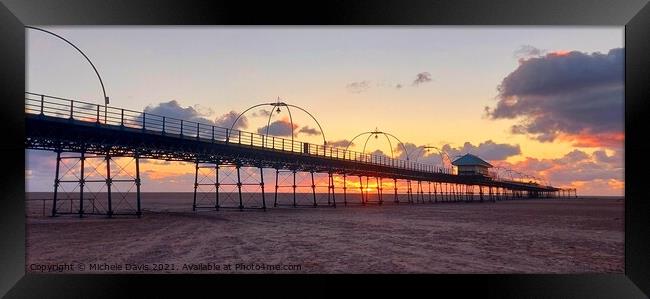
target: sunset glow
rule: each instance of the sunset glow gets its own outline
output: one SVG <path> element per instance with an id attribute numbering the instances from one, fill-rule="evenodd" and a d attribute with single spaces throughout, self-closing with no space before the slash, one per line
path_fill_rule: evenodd
<path id="1" fill-rule="evenodd" d="M 276 111 L 264 106 L 246 111 L 235 126 L 243 131 L 274 136 L 322 145 L 324 136 L 329 145 L 365 153 L 405 160 L 415 161 L 441 167 L 441 158 L 436 150 L 423 150 L 425 145 L 443 149 L 452 159 L 466 153 L 477 154 L 492 163 L 537 176 L 557 186 L 577 188 L 581 194 L 604 195 L 623 195 L 624 188 L 623 76 L 617 77 L 622 68 L 623 28 L 473 28 L 469 27 L 359 28 L 266 28 L 180 27 L 141 28 L 119 27 L 47 27 L 73 40 L 90 55 L 101 71 L 111 99 L 111 105 L 229 128 L 240 113 L 253 105 L 281 101 L 305 108 L 319 121 L 324 133 L 308 114 L 298 109 Z M 38 33 L 27 32 L 27 90 L 94 103 L 103 103 L 92 69 L 64 44 Z M 192 163 L 143 160 L 141 167 L 145 191 L 192 191 L 195 169 Z M 27 150 L 27 191 L 52 191 L 53 153 Z M 348 144 L 355 135 L 372 130 L 391 132 L 403 142 L 363 136 Z M 346 177 L 347 192 L 359 193 L 361 186 L 358 177 Z M 377 180 L 363 177 L 364 192 L 377 193 Z M 384 193 L 394 192 L 394 181 L 384 179 L 381 186 Z M 343 177 L 336 175 L 334 179 L 337 190 L 343 188 Z M 327 185 L 327 175 L 315 178 L 317 185 Z M 406 181 L 397 185 L 399 192 L 406 192 Z M 119 158 L 119 163 L 128 164 L 128 158 Z"/>

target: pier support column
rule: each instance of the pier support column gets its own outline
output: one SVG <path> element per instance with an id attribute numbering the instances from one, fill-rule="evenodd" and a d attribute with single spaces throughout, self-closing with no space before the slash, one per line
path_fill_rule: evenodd
<path id="1" fill-rule="evenodd" d="M 346 174 L 344 174 L 343 177 L 343 188 L 344 202 L 344 206 L 347 206 L 347 187 Z"/>
<path id="2" fill-rule="evenodd" d="M 311 177 L 311 186 L 313 198 L 313 207 L 317 207 L 316 192 L 315 190 L 316 186 L 315 187 L 314 172 L 312 171 L 310 171 Z"/>
<path id="3" fill-rule="evenodd" d="M 239 200 L 239 206 L 238 206 L 240 211 L 243 211 L 244 207 L 243 203 L 242 190 L 241 174 L 240 173 L 241 165 L 238 163 L 237 165 L 236 163 L 237 181 L 237 185 Z"/>
<path id="4" fill-rule="evenodd" d="M 135 157 L 135 167 L 136 177 L 135 181 L 136 189 L 136 215 L 139 217 L 137 218 L 141 217 L 142 212 L 141 211 L 141 181 L 139 163 L 139 153 L 136 152 Z"/>
<path id="5" fill-rule="evenodd" d="M 83 217 L 84 211 L 83 202 L 84 204 L 84 196 L 85 174 L 84 172 L 85 168 L 85 152 L 83 151 L 82 150 L 80 160 L 81 166 L 79 184 L 80 191 L 79 192 L 80 197 L 79 202 L 79 218 Z"/>
<path id="6" fill-rule="evenodd" d="M 394 183 L 394 202 L 398 204 L 399 202 L 398 196 L 397 179 L 393 179 Z"/>
<path id="7" fill-rule="evenodd" d="M 215 210 L 218 211 L 219 211 L 220 206 L 219 187 L 220 189 L 219 172 L 219 163 L 215 163 L 215 185 L 214 183 L 215 189 Z"/>
<path id="8" fill-rule="evenodd" d="M 192 211 L 196 211 L 197 194 L 197 190 L 199 185 L 198 181 L 199 167 L 199 163 L 198 158 L 195 162 L 195 177 L 193 192 L 193 198 Z"/>
<path id="9" fill-rule="evenodd" d="M 106 168 L 106 175 L 107 197 L 107 204 L 108 206 L 107 215 L 110 219 L 111 218 L 113 214 L 112 203 L 112 196 L 111 191 L 112 179 L 110 167 L 111 158 L 109 153 L 108 152 L 105 158 Z"/>
<path id="10" fill-rule="evenodd" d="M 328 175 L 328 205 L 330 205 L 330 194 L 329 192 L 331 192 L 331 200 L 332 198 L 331 205 L 332 203 L 333 207 L 336 207 L 335 190 L 335 186 L 333 173 L 329 171 Z"/>
<path id="11" fill-rule="evenodd" d="M 267 207 L 266 208 L 265 195 L 264 182 L 263 167 L 260 166 L 259 168 L 260 172 L 260 185 L 262 196 L 262 208 L 265 212 Z M 218 192 L 217 193 L 218 195 Z"/>
<path id="12" fill-rule="evenodd" d="M 413 203 L 412 192 L 411 180 L 407 180 L 407 199 L 409 203 Z"/>
<path id="13" fill-rule="evenodd" d="M 376 180 L 377 186 L 376 186 L 378 198 L 378 203 L 380 206 L 383 202 L 382 195 L 382 190 L 381 186 L 382 180 L 380 177 L 376 177 Z"/>
<path id="14" fill-rule="evenodd" d="M 58 192 L 60 181 L 59 175 L 61 159 L 61 151 L 57 150 L 55 174 L 54 187 L 53 201 L 52 212 L 51 216 L 53 217 L 56 216 L 57 208 L 57 200 Z"/>
<path id="15" fill-rule="evenodd" d="M 364 194 L 363 185 L 362 176 L 359 176 L 360 189 L 361 195 L 361 201 L 362 205 L 364 205 L 366 204 Z"/>
<path id="16" fill-rule="evenodd" d="M 293 193 L 293 207 L 295 208 L 297 207 L 296 196 L 296 187 L 297 189 L 296 180 L 296 170 L 294 170 L 292 171 L 293 175 L 293 183 L 292 187 Z"/>
<path id="17" fill-rule="evenodd" d="M 278 199 L 278 191 L 279 187 L 278 183 L 279 177 L 279 169 L 277 168 L 276 167 L 275 184 L 274 201 L 274 205 L 272 206 L 277 207 L 278 205 L 277 203 Z"/>
<path id="18" fill-rule="evenodd" d="M 203 163 L 203 167 L 197 158 L 195 162 L 195 179 L 194 184 L 193 199 L 192 210 L 196 211 L 200 209 L 214 209 L 218 211 L 220 207 L 219 198 L 219 190 L 220 186 L 219 179 L 219 162 L 209 163 Z M 201 190 L 201 186 L 209 186 L 212 192 L 211 188 L 214 188 L 214 204 L 207 205 L 201 205 L 199 201 L 199 194 L 205 190 Z M 214 170 L 214 182 L 209 178 L 213 175 L 210 173 L 206 174 L 201 172 L 201 169 L 207 169 Z M 207 184 L 202 182 L 207 179 L 210 181 Z M 202 198 L 201 202 L 202 201 L 206 198 Z"/>

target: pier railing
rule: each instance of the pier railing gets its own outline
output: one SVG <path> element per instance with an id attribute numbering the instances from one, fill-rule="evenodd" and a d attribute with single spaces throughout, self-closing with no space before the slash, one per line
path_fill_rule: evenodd
<path id="1" fill-rule="evenodd" d="M 225 128 L 206 123 L 209 120 L 199 121 L 186 120 L 116 107 L 108 106 L 34 93 L 26 92 L 25 103 L 25 113 L 94 123 L 98 125 L 108 125 L 139 130 L 148 134 L 157 134 L 185 139 L 193 139 L 205 142 L 233 144 L 286 152 L 324 157 L 332 159 L 352 161 L 362 163 L 426 172 L 452 174 L 451 169 L 433 165 L 402 160 L 380 155 L 372 155 L 325 145 L 321 145 L 297 141 L 284 138 Z"/>

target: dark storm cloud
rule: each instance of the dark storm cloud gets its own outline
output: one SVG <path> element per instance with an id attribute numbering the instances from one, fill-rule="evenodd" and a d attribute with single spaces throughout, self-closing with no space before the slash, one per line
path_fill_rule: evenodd
<path id="1" fill-rule="evenodd" d="M 473 145 L 469 142 L 465 142 L 463 146 L 454 148 L 447 144 L 442 147 L 442 148 L 450 157 L 453 161 L 457 156 L 461 156 L 468 153 L 478 156 L 484 160 L 493 161 L 505 160 L 509 157 L 521 154 L 521 150 L 519 145 L 502 144 L 496 143 L 491 140 L 487 140 L 477 146 Z"/>
<path id="2" fill-rule="evenodd" d="M 293 131 L 299 127 L 294 123 L 292 128 L 290 121 L 286 120 L 278 120 L 271 123 L 268 127 L 268 134 L 276 136 L 292 136 Z M 257 129 L 257 133 L 263 135 L 267 133 L 267 125 Z"/>
<path id="3" fill-rule="evenodd" d="M 562 135 L 575 139 L 574 142 L 597 147 L 598 142 L 589 137 L 599 134 L 601 139 L 620 139 L 623 131 L 623 92 L 624 82 L 623 72 L 624 52 L 622 48 L 611 49 L 607 54 L 596 53 L 588 54 L 575 51 L 562 53 L 550 53 L 542 57 L 521 60 L 517 69 L 504 78 L 498 88 L 499 93 L 496 108 L 486 108 L 487 115 L 493 119 L 507 119 L 520 118 L 522 122 L 512 127 L 512 133 L 528 134 L 541 141 L 552 141 Z M 581 143 L 581 139 L 590 139 L 588 143 Z"/>
<path id="4" fill-rule="evenodd" d="M 346 85 L 346 89 L 347 88 L 349 92 L 356 93 L 360 93 L 366 91 L 370 88 L 371 82 L 366 80 L 358 82 L 353 82 Z"/>
<path id="5" fill-rule="evenodd" d="M 412 85 L 416 86 L 420 84 L 425 83 L 432 81 L 431 76 L 432 75 L 428 72 L 421 72 L 416 75 L 416 79 L 413 81 Z"/>
<path id="6" fill-rule="evenodd" d="M 311 128 L 307 126 L 303 126 L 303 127 L 299 129 L 298 133 L 303 133 L 307 135 L 320 135 L 321 133 L 320 131 L 314 128 Z"/>

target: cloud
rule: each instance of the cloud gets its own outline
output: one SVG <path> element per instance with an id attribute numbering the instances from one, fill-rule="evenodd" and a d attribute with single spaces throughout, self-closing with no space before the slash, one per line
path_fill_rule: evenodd
<path id="1" fill-rule="evenodd" d="M 189 121 L 198 122 L 225 128 L 230 128 L 232 124 L 239 114 L 235 111 L 231 111 L 227 113 L 217 117 L 213 121 L 211 118 L 212 110 L 208 108 L 196 106 L 196 108 L 191 106 L 185 107 L 181 106 L 178 101 L 173 100 L 168 102 L 162 102 L 156 105 L 150 105 L 144 108 L 144 113 L 152 114 Z M 248 125 L 248 121 L 245 115 L 242 115 L 237 122 L 234 129 L 245 129 Z"/>
<path id="2" fill-rule="evenodd" d="M 271 123 L 268 127 L 268 134 L 276 136 L 292 136 L 292 132 L 300 126 L 294 123 L 292 128 L 291 122 L 286 119 L 281 119 L 283 120 L 278 120 Z M 257 133 L 263 135 L 267 133 L 267 125 L 257 129 Z"/>
<path id="3" fill-rule="evenodd" d="M 354 143 L 350 143 L 350 141 L 346 139 L 341 139 L 343 140 L 329 141 L 328 140 L 327 145 L 334 147 L 338 147 L 343 148 L 354 145 Z"/>
<path id="4" fill-rule="evenodd" d="M 234 111 L 230 111 L 230 112 L 222 115 L 218 117 L 214 120 L 214 125 L 226 128 L 230 128 L 233 124 L 239 114 Z M 245 115 L 242 115 L 237 122 L 233 128 L 233 129 L 240 130 L 248 128 L 248 120 Z"/>
<path id="5" fill-rule="evenodd" d="M 535 47 L 530 45 L 522 45 L 520 48 L 514 51 L 513 56 L 514 57 L 521 60 L 521 59 L 525 59 L 542 55 L 546 53 L 546 51 Z"/>
<path id="6" fill-rule="evenodd" d="M 457 156 L 463 155 L 469 153 L 480 157 L 483 159 L 490 161 L 498 161 L 507 159 L 509 157 L 521 154 L 521 150 L 519 145 L 502 144 L 496 143 L 491 139 L 481 143 L 477 146 L 473 145 L 469 142 L 465 142 L 462 147 L 451 147 L 448 143 L 441 148 L 449 155 L 452 160 Z"/>
<path id="7" fill-rule="evenodd" d="M 549 180 L 552 185 L 567 188 L 579 188 L 579 192 L 597 195 L 609 194 L 612 195 L 622 195 L 624 184 L 624 162 L 622 156 L 622 152 L 616 151 L 612 155 L 608 155 L 605 151 L 599 150 L 590 154 L 580 150 L 574 150 L 559 158 L 551 159 L 540 159 L 528 157 L 525 160 L 514 163 L 500 162 L 500 166 L 513 169 L 517 171 Z"/>
<path id="8" fill-rule="evenodd" d="M 49 191 L 53 191 L 54 178 L 55 174 L 56 157 L 56 153 L 52 151 L 37 150 L 25 149 L 25 169 L 26 173 L 25 182 L 26 192 Z M 60 176 L 67 172 L 67 167 L 62 166 L 61 165 Z M 61 160 L 65 163 L 70 165 L 68 167 L 72 167 L 73 163 L 72 160 Z"/>
<path id="9" fill-rule="evenodd" d="M 620 150 L 616 151 L 613 155 L 609 156 L 604 150 L 598 150 L 593 153 L 594 159 L 595 157 L 596 162 L 603 163 L 616 164 L 623 165 L 624 163 L 624 158 L 622 154 L 622 150 Z"/>
<path id="10" fill-rule="evenodd" d="M 396 84 L 395 87 L 396 89 L 400 89 L 404 86 L 401 84 Z"/>
<path id="11" fill-rule="evenodd" d="M 407 156 L 405 150 L 408 152 L 408 157 L 410 161 L 427 164 L 435 165 L 439 167 L 443 165 L 448 168 L 450 162 L 445 159 L 443 163 L 442 158 L 437 150 L 433 149 L 428 149 L 423 145 L 419 146 L 413 143 L 407 142 L 403 144 L 397 144 L 394 149 L 397 159 L 406 160 Z"/>
<path id="12" fill-rule="evenodd" d="M 495 108 L 486 107 L 486 113 L 492 119 L 518 119 L 519 123 L 511 127 L 511 133 L 528 135 L 542 142 L 550 142 L 557 139 L 570 142 L 577 146 L 622 146 L 624 137 L 623 128 L 623 111 L 624 81 L 623 72 L 624 52 L 622 48 L 610 49 L 607 54 L 595 53 L 589 54 L 576 51 L 553 52 L 544 56 L 520 61 L 518 68 L 503 79 L 498 88 L 498 101 Z"/>
<path id="13" fill-rule="evenodd" d="M 425 83 L 432 81 L 431 76 L 431 74 L 427 72 L 421 72 L 416 75 L 416 79 L 413 81 L 412 85 L 416 86 L 420 84 Z"/>
<path id="14" fill-rule="evenodd" d="M 304 133 L 304 134 L 313 136 L 314 135 L 321 135 L 321 132 L 318 130 L 314 128 L 311 128 L 307 126 L 303 126 L 303 127 L 299 129 L 298 133 Z"/>
<path id="15" fill-rule="evenodd" d="M 389 158 L 391 157 L 387 155 L 382 151 L 378 149 L 374 151 L 373 151 L 367 154 L 380 157 Z"/>
<path id="16" fill-rule="evenodd" d="M 364 80 L 365 81 L 355 82 L 350 83 L 345 87 L 347 88 L 349 92 L 355 93 L 359 93 L 367 91 L 370 87 L 371 83 L 370 81 Z"/>
<path id="17" fill-rule="evenodd" d="M 577 163 L 590 159 L 590 156 L 586 153 L 580 150 L 576 149 L 568 153 L 563 157 L 555 160 L 557 163 L 564 164 L 573 164 Z"/>
<path id="18" fill-rule="evenodd" d="M 500 144 L 496 143 L 491 140 L 481 143 L 477 146 L 473 145 L 469 142 L 465 142 L 462 147 L 452 147 L 449 143 L 439 148 L 449 156 L 449 158 L 441 156 L 438 150 L 421 145 L 420 146 L 407 142 L 402 145 L 400 144 L 396 145 L 394 149 L 396 154 L 396 158 L 405 160 L 407 156 L 404 149 L 408 152 L 409 161 L 418 161 L 416 162 L 439 166 L 450 167 L 450 163 L 449 159 L 453 161 L 455 157 L 469 153 L 476 155 L 488 161 L 499 161 L 507 159 L 509 157 L 521 154 L 520 145 Z"/>
<path id="19" fill-rule="evenodd" d="M 150 105 L 144 108 L 144 112 L 149 114 L 153 114 L 162 116 L 184 120 L 188 121 L 201 122 L 213 124 L 213 122 L 207 118 L 207 115 L 201 113 L 193 107 L 182 107 L 177 100 L 172 100 L 168 102 L 162 102 L 154 106 Z"/>
<path id="20" fill-rule="evenodd" d="M 271 111 L 265 109 L 261 109 L 256 112 L 253 112 L 252 115 L 254 117 L 266 117 L 270 116 L 271 112 Z"/>

